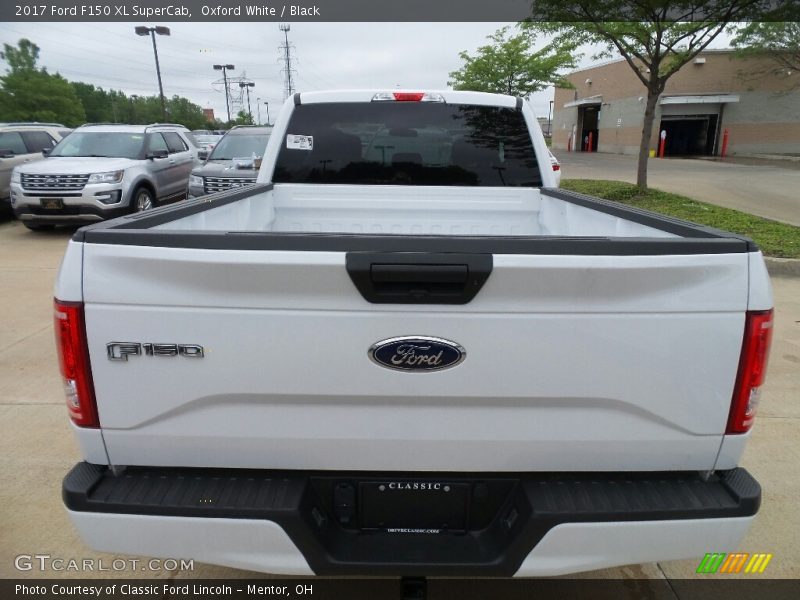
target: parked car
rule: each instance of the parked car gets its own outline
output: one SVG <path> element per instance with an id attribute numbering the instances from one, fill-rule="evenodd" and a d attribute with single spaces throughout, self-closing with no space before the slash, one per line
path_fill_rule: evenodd
<path id="1" fill-rule="evenodd" d="M 207 157 L 206 164 L 194 169 L 189 178 L 188 196 L 195 197 L 236 187 L 255 184 L 261 162 L 272 128 L 257 126 L 236 126 L 229 131 L 216 145 L 208 155 L 202 149 L 199 154 L 200 158 Z"/>
<path id="2" fill-rule="evenodd" d="M 201 135 L 192 135 L 198 150 L 210 153 L 223 136 L 215 134 L 205 134 Z"/>
<path id="3" fill-rule="evenodd" d="M 560 187 L 561 177 L 562 172 L 560 163 L 550 150 L 548 150 L 550 161 L 554 175 L 555 179 L 556 187 Z"/>
<path id="4" fill-rule="evenodd" d="M 84 458 L 64 477 L 62 494 L 69 516 L 86 543 L 101 552 L 172 557 L 280 574 L 416 576 L 545 576 L 735 550 L 760 509 L 761 488 L 740 462 L 757 412 L 771 338 L 773 300 L 767 268 L 758 247 L 748 238 L 554 187 L 556 174 L 531 106 L 518 97 L 473 92 L 380 90 L 298 93 L 285 102 L 264 156 L 256 185 L 81 229 L 69 242 L 56 284 L 56 333 L 67 407 Z M 385 153 L 369 143 L 378 133 Z"/>
<path id="5" fill-rule="evenodd" d="M 30 229 L 39 229 L 60 224 L 76 224 L 99 221 L 133 212 L 146 210 L 158 204 L 184 198 L 189 175 L 195 163 L 197 151 L 186 128 L 179 125 L 164 124 L 144 125 L 116 125 L 85 125 L 75 130 L 52 149 L 44 160 L 15 167 L 11 181 L 11 202 L 15 215 Z"/>
<path id="6" fill-rule="evenodd" d="M 0 213 L 8 214 L 12 212 L 10 202 L 10 186 L 11 172 L 15 166 L 44 159 L 43 151 L 50 151 L 64 137 L 71 131 L 63 125 L 55 123 L 0 123 Z"/>

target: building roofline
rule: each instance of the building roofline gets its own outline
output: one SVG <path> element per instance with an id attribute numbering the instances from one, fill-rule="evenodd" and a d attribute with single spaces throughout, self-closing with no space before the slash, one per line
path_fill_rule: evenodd
<path id="1" fill-rule="evenodd" d="M 571 75 L 581 73 L 590 70 L 604 67 L 613 64 L 626 61 L 623 57 L 618 57 L 598 62 L 588 66 L 577 69 L 566 74 L 565 77 L 569 77 Z M 702 56 L 708 54 L 726 54 L 735 53 L 737 50 L 730 48 L 723 49 L 706 49 L 700 52 L 697 56 Z"/>

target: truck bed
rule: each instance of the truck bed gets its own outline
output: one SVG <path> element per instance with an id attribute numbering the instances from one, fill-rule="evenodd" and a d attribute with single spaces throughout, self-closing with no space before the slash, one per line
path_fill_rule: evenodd
<path id="1" fill-rule="evenodd" d="M 471 188 L 327 185 L 302 185 L 280 184 L 271 189 L 216 208 L 179 218 L 155 227 L 156 230 L 293 232 L 414 235 L 543 236 L 673 237 L 677 235 L 626 218 L 569 202 L 555 196 L 543 195 L 536 188 Z"/>
<path id="2" fill-rule="evenodd" d="M 509 253 L 618 255 L 727 253 L 758 251 L 748 238 L 593 197 L 559 189 L 501 188 L 465 188 L 380 186 L 261 184 L 247 188 L 225 192 L 98 224 L 77 231 L 74 240 L 101 243 L 203 248 L 322 250 L 468 251 Z"/>
<path id="3" fill-rule="evenodd" d="M 103 437 L 112 464 L 308 469 L 539 470 L 712 469 L 722 444 L 748 302 L 751 243 L 746 239 L 561 190 L 458 190 L 406 189 L 406 205 L 395 190 L 343 186 L 324 196 L 312 186 L 264 185 L 225 193 L 82 229 L 75 236 L 83 265 L 83 293 L 92 359 Z M 436 374 L 403 374 L 379 368 L 366 357 L 372 343 L 399 335 L 433 335 L 460 343 L 470 355 L 462 365 Z M 455 262 L 483 272 L 470 297 L 436 289 L 426 281 L 374 282 L 374 266 L 399 262 L 406 271 Z M 208 349 L 202 362 L 140 358 L 109 363 L 105 344 L 130 341 L 198 344 Z M 452 227 L 421 224 L 458 218 Z"/>

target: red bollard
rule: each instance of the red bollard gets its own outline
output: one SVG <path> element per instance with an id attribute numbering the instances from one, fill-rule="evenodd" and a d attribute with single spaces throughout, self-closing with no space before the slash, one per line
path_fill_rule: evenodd
<path id="1" fill-rule="evenodd" d="M 591 153 L 593 150 L 592 151 L 593 145 L 593 132 L 589 132 L 588 136 L 587 151 Z"/>
<path id="2" fill-rule="evenodd" d="M 666 131 L 662 129 L 660 136 L 659 153 L 658 151 L 659 158 L 664 158 L 665 152 Z"/>
<path id="3" fill-rule="evenodd" d="M 721 157 L 726 157 L 729 138 L 729 133 L 728 128 L 724 129 L 723 136 L 721 152 Z"/>

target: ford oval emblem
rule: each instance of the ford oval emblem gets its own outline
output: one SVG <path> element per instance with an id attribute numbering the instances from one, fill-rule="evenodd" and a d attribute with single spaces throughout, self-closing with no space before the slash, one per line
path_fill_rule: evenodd
<path id="1" fill-rule="evenodd" d="M 467 352 L 459 344 L 442 338 L 423 336 L 405 336 L 387 339 L 375 343 L 369 350 L 369 357 L 377 364 L 386 368 L 404 371 L 422 372 L 437 371 L 453 367 L 464 361 Z"/>

